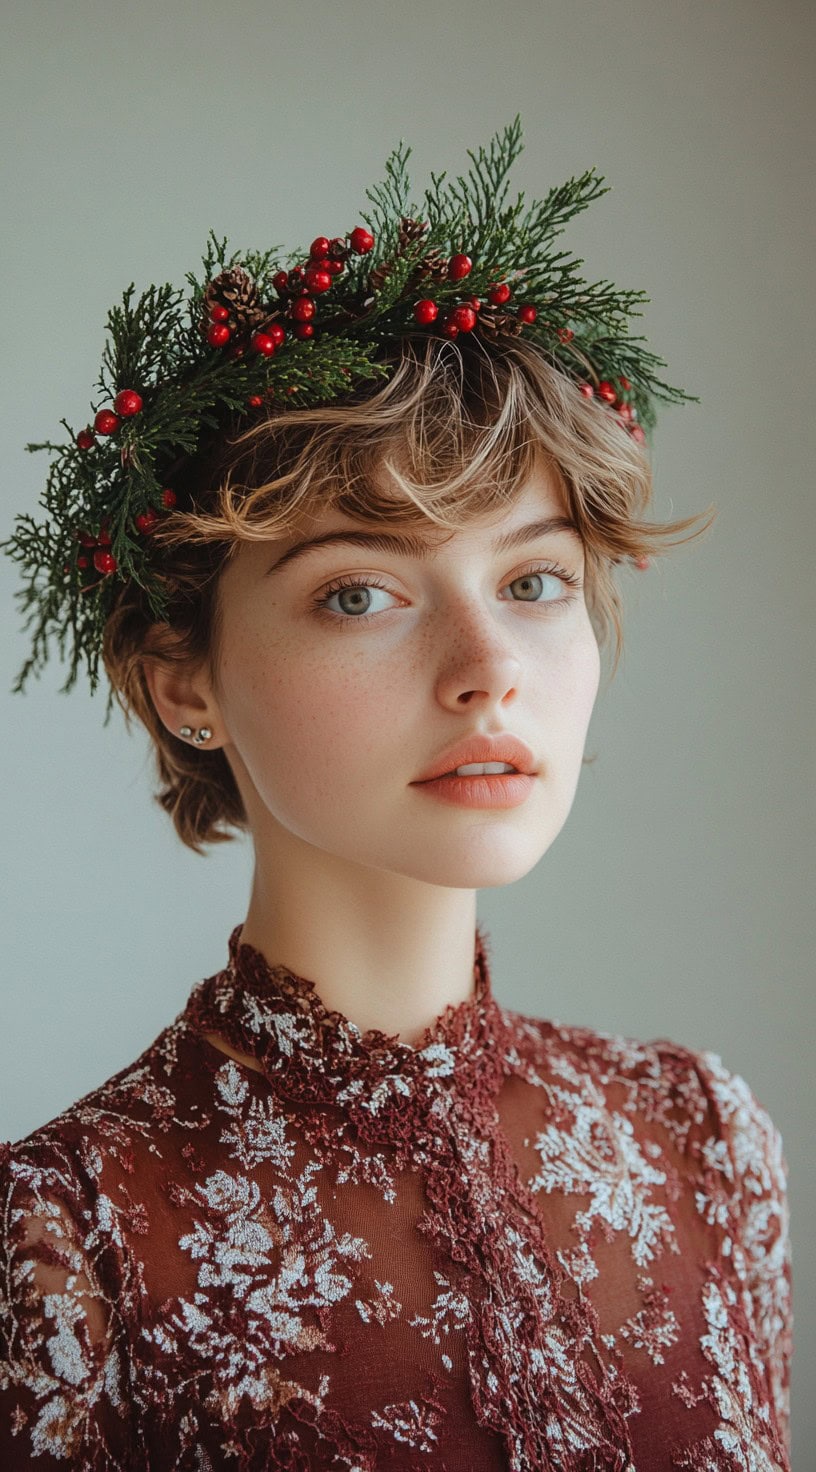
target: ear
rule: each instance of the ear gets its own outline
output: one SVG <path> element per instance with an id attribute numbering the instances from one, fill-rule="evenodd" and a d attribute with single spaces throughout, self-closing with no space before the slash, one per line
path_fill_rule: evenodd
<path id="1" fill-rule="evenodd" d="M 223 746 L 228 739 L 206 667 L 192 667 L 176 659 L 171 661 L 158 658 L 158 652 L 171 653 L 177 646 L 177 636 L 167 623 L 159 623 L 151 626 L 149 638 L 141 661 L 145 680 L 158 716 L 171 734 L 179 737 L 181 727 L 189 726 L 193 728 L 208 727 L 213 735 L 206 743 L 208 751 Z"/>

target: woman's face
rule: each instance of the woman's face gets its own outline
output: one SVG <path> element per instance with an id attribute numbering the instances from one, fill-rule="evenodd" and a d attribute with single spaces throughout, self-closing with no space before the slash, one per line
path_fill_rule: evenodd
<path id="1" fill-rule="evenodd" d="M 405 551 L 333 541 L 289 559 L 286 555 L 300 541 L 351 529 L 371 537 L 377 529 L 332 511 L 283 540 L 243 544 L 221 575 L 222 634 L 218 654 L 219 691 L 206 690 L 217 744 L 222 744 L 242 793 L 256 843 L 271 857 L 296 840 L 343 861 L 409 876 L 429 884 L 471 889 L 509 884 L 531 870 L 563 827 L 574 797 L 600 673 L 599 653 L 580 584 L 585 565 L 581 540 L 563 528 L 526 538 L 501 551 L 495 543 L 531 522 L 567 513 L 556 479 L 542 463 L 510 508 L 452 534 L 429 525 L 419 533 L 388 527 Z M 494 809 L 455 806 L 436 800 L 415 784 L 439 755 L 464 737 L 513 733 L 530 747 L 538 775 L 519 806 Z M 430 552 L 424 558 L 406 539 L 420 535 Z"/>

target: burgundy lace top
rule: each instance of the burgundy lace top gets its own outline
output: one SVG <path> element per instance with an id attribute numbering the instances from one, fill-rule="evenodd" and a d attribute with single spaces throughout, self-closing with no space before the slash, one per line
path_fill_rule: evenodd
<path id="1" fill-rule="evenodd" d="M 240 942 L 240 924 L 229 937 L 229 965 L 193 988 L 186 1008 L 135 1062 L 23 1140 L 0 1147 L 0 1467 L 17 1468 L 195 1469 L 483 1472 L 632 1472 L 790 1469 L 788 1401 L 792 1334 L 786 1167 L 778 1130 L 742 1078 L 726 1071 L 717 1055 L 527 1017 L 498 1005 L 492 993 L 484 932 L 476 929 L 473 995 L 441 1015 L 414 1047 L 325 1009 L 314 985 Z M 204 1039 L 209 1031 L 259 1062 L 262 1072 L 240 1064 Z"/>

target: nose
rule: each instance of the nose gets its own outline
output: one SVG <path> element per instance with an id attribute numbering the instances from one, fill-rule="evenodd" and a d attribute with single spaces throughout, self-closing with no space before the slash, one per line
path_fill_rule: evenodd
<path id="1" fill-rule="evenodd" d="M 506 633 L 499 629 L 486 611 L 464 611 L 460 610 L 452 631 L 448 635 L 445 649 L 438 661 L 436 681 L 438 699 L 447 706 L 454 708 L 479 696 L 486 700 L 500 703 L 518 688 L 522 670 L 522 664 Z"/>

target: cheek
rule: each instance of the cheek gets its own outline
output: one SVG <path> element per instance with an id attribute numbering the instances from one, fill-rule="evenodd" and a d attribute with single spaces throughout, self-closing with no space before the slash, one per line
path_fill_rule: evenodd
<path id="1" fill-rule="evenodd" d="M 400 680 L 398 663 L 385 659 L 375 669 L 360 642 L 349 639 L 344 649 L 341 637 L 330 638 L 330 630 L 323 641 L 280 642 L 273 648 L 237 638 L 223 660 L 221 674 L 229 733 L 257 788 L 268 796 L 303 793 L 317 806 L 331 801 L 340 781 L 364 784 L 373 767 L 393 758 L 393 741 L 399 741 L 398 713 L 406 710 L 405 687 L 407 676 Z"/>
<path id="2" fill-rule="evenodd" d="M 573 692 L 576 719 L 584 731 L 588 725 L 592 714 L 599 687 L 601 671 L 601 657 L 596 637 L 587 616 L 583 638 L 579 640 L 574 661 Z"/>
<path id="3" fill-rule="evenodd" d="M 556 729 L 571 733 L 587 729 L 599 687 L 601 667 L 600 653 L 595 636 L 588 618 L 575 627 L 564 641 L 551 649 L 540 671 L 539 694 Z"/>

